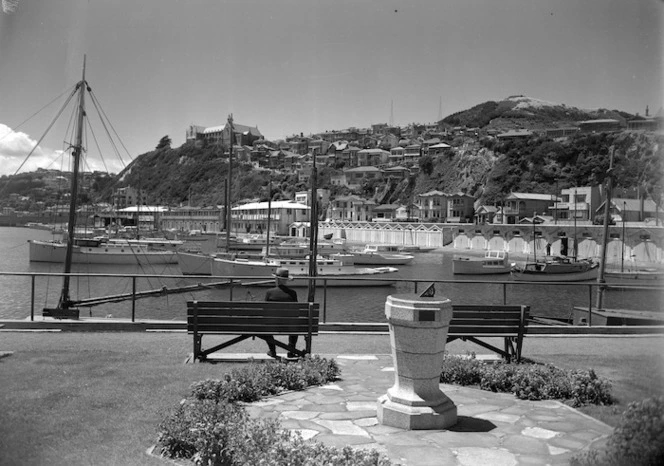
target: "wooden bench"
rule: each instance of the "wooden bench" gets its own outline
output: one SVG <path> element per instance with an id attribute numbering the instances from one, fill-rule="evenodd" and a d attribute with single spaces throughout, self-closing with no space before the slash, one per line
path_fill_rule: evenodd
<path id="1" fill-rule="evenodd" d="M 448 332 L 448 342 L 458 339 L 471 341 L 485 348 L 492 350 L 504 357 L 508 362 L 513 359 L 520 362 L 522 349 L 523 339 L 526 328 L 530 306 L 510 305 L 453 305 L 453 315 Z M 478 338 L 483 338 L 495 337 L 504 338 L 504 349 L 498 348 Z"/>
<path id="2" fill-rule="evenodd" d="M 213 301 L 189 301 L 187 305 L 187 329 L 189 334 L 193 334 L 193 360 L 205 361 L 210 354 L 251 337 L 257 337 L 265 340 L 270 336 L 281 336 L 296 335 L 303 336 L 306 345 L 303 351 L 275 339 L 275 345 L 303 357 L 311 352 L 311 337 L 318 334 L 319 324 L 319 303 L 297 302 Z M 203 335 L 238 335 L 237 337 L 206 349 L 201 348 Z"/>

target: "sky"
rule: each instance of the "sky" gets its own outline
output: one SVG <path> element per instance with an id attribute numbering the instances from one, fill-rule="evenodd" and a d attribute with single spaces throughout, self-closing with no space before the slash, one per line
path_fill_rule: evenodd
<path id="1" fill-rule="evenodd" d="M 232 114 L 236 123 L 257 127 L 268 140 L 381 123 L 428 123 L 486 101 L 521 95 L 585 109 L 610 108 L 643 115 L 647 105 L 653 114 L 663 106 L 664 2 L 659 0 L 107 0 L 21 0 L 13 13 L 0 12 L 0 176 L 44 168 L 69 169 L 69 156 L 61 153 L 72 141 L 66 137 L 70 114 L 65 111 L 25 163 L 26 156 L 51 124 L 69 92 L 81 77 L 85 55 L 87 80 L 118 138 L 121 158 L 110 149 L 102 127 L 94 129 L 95 143 L 89 134 L 85 169 L 98 169 L 117 173 L 133 158 L 154 148 L 162 137 L 168 134 L 175 148 L 183 143 L 188 125 L 219 126 Z"/>

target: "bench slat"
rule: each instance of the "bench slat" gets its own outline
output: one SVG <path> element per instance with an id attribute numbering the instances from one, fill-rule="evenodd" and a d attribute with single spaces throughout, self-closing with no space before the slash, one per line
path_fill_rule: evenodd
<path id="1" fill-rule="evenodd" d="M 206 309 L 196 314 L 197 318 L 232 317 L 260 318 L 266 316 L 280 318 L 297 319 L 308 318 L 309 314 L 307 310 L 271 309 L 260 312 L 256 310 L 241 310 L 236 309 L 230 310 L 216 310 Z M 319 312 L 317 309 L 312 311 L 312 317 L 317 319 L 319 316 Z M 193 318 L 194 312 L 188 314 L 189 319 Z"/>
<path id="2" fill-rule="evenodd" d="M 484 336 L 488 334 L 506 334 L 515 335 L 519 334 L 518 328 L 512 327 L 487 327 L 465 326 L 451 326 L 448 331 L 448 335 L 456 335 L 460 334 L 469 335 L 482 335 Z"/>
<path id="3" fill-rule="evenodd" d="M 521 312 L 523 306 L 517 305 L 452 305 L 453 311 L 461 311 L 470 310 L 498 312 L 503 311 L 512 311 Z"/>
<path id="4" fill-rule="evenodd" d="M 292 308 L 293 309 L 308 309 L 310 303 L 306 302 L 280 302 L 276 301 L 268 302 L 242 301 L 218 302 L 188 302 L 188 309 L 192 309 L 196 308 L 200 310 L 205 309 L 257 309 L 255 310 Z M 314 306 L 319 307 L 319 303 L 315 303 Z"/>
<path id="5" fill-rule="evenodd" d="M 463 325 L 490 326 L 509 326 L 519 328 L 522 322 L 518 319 L 483 319 L 471 318 L 473 319 L 465 318 L 453 318 L 450 325 L 453 326 L 459 325 Z"/>

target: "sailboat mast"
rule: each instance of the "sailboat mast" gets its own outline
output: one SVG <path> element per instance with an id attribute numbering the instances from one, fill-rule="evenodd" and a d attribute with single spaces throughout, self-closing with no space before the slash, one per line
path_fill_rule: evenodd
<path id="1" fill-rule="evenodd" d="M 71 183 L 71 193 L 70 206 L 68 222 L 68 231 L 67 246 L 65 258 L 63 286 L 58 307 L 64 309 L 69 308 L 70 297 L 69 293 L 70 279 L 69 274 L 71 270 L 73 251 L 76 220 L 76 210 L 78 194 L 78 181 L 80 161 L 82 150 L 83 128 L 85 113 L 85 93 L 87 85 L 85 78 L 85 65 L 86 57 L 84 56 L 83 68 L 81 81 L 76 85 L 79 93 L 79 103 L 76 132 L 76 138 L 72 153 L 73 163 L 73 171 Z"/>
<path id="2" fill-rule="evenodd" d="M 270 240 L 271 218 L 271 213 L 272 191 L 272 180 L 270 175 L 268 186 L 268 200 L 267 223 L 266 242 L 265 257 L 266 261 L 270 254 Z"/>
<path id="3" fill-rule="evenodd" d="M 578 256 L 577 237 L 577 226 L 576 207 L 577 195 L 577 191 L 575 188 L 574 193 L 574 225 L 573 236 L 574 234 L 573 242 L 574 240 L 573 247 L 573 256 L 575 261 L 576 261 Z"/>
<path id="4" fill-rule="evenodd" d="M 609 225 L 611 217 L 610 212 L 611 208 L 613 164 L 614 156 L 614 147 L 610 147 L 610 161 L 609 168 L 607 172 L 606 197 L 603 226 L 603 237 L 600 262 L 599 267 L 598 277 L 597 281 L 599 285 L 597 291 L 597 309 L 603 309 L 603 299 L 605 279 L 604 275 L 609 232 Z"/>
<path id="5" fill-rule="evenodd" d="M 317 177 L 316 156 L 314 153 L 313 158 L 313 164 L 311 176 L 311 198 L 310 221 L 310 248 L 309 271 L 309 276 L 313 277 L 317 276 L 317 247 L 318 225 L 317 200 Z M 308 290 L 308 302 L 314 302 L 316 285 L 314 281 L 310 279 Z"/>
<path id="6" fill-rule="evenodd" d="M 536 252 L 537 254 L 537 246 L 536 227 L 536 223 L 535 219 L 537 214 L 535 211 L 533 214 L 533 262 L 537 264 Z"/>
<path id="7" fill-rule="evenodd" d="M 229 163 L 228 170 L 227 193 L 226 220 L 226 252 L 230 252 L 231 214 L 232 170 L 233 146 L 233 135 L 234 131 L 233 126 L 233 117 L 231 113 L 228 118 L 229 134 Z"/>

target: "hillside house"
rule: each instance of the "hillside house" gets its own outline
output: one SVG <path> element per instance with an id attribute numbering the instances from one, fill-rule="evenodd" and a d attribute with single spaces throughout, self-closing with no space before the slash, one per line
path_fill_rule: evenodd
<path id="1" fill-rule="evenodd" d="M 532 217 L 538 213 L 543 214 L 549 212 L 551 205 L 555 204 L 556 199 L 556 195 L 544 194 L 518 193 L 510 193 L 505 199 L 505 204 L 502 210 L 502 223 L 509 224 L 516 224 L 525 217 Z"/>
<path id="2" fill-rule="evenodd" d="M 269 204 L 268 202 L 256 202 L 244 204 L 231 209 L 231 231 L 253 233 L 262 233 L 267 231 L 268 206 L 270 211 L 270 230 L 271 234 L 280 235 L 289 235 L 291 223 L 300 222 L 309 222 L 310 207 L 291 201 L 274 201 Z"/>
<path id="3" fill-rule="evenodd" d="M 357 167 L 370 166 L 375 166 L 384 164 L 388 164 L 390 153 L 386 151 L 381 149 L 376 148 L 374 149 L 368 149 L 360 150 L 357 154 Z"/>
<path id="4" fill-rule="evenodd" d="M 404 157 L 403 162 L 409 164 L 416 164 L 419 160 L 421 152 L 421 144 L 409 144 L 404 149 Z"/>
<path id="5" fill-rule="evenodd" d="M 410 174 L 410 170 L 408 168 L 401 166 L 393 166 L 383 169 L 383 177 L 386 179 L 402 180 L 408 178 Z"/>
<path id="6" fill-rule="evenodd" d="M 452 151 L 452 146 L 442 142 L 428 147 L 427 151 L 428 155 L 435 156 L 443 155 L 444 154 L 451 153 Z"/>
<path id="7" fill-rule="evenodd" d="M 390 149 L 390 154 L 388 159 L 390 164 L 398 164 L 402 163 L 404 159 L 405 149 L 406 148 L 399 146 L 397 146 Z"/>
<path id="8" fill-rule="evenodd" d="M 496 218 L 498 211 L 498 207 L 486 205 L 478 206 L 474 216 L 476 224 L 492 224 Z"/>
<path id="9" fill-rule="evenodd" d="M 386 222 L 397 221 L 396 217 L 397 215 L 397 210 L 400 206 L 397 204 L 384 204 L 373 207 L 373 215 L 372 222 Z"/>
<path id="10" fill-rule="evenodd" d="M 664 214 L 658 210 L 656 204 L 650 199 L 637 199 L 613 198 L 611 201 L 611 207 L 610 214 L 615 222 L 644 222 L 650 220 L 660 221 L 664 218 Z M 595 215 L 603 218 L 606 203 L 604 200 L 595 211 Z"/>
<path id="11" fill-rule="evenodd" d="M 373 217 L 373 210 L 376 204 L 374 201 L 367 200 L 355 195 L 348 196 L 340 196 L 331 202 L 331 220 L 348 221 L 370 221 Z"/>
<path id="12" fill-rule="evenodd" d="M 334 174 L 330 176 L 330 184 L 333 186 L 347 186 L 346 176 L 343 172 L 339 174 Z"/>
<path id="13" fill-rule="evenodd" d="M 440 191 L 434 190 L 421 194 L 418 194 L 415 204 L 417 208 L 420 220 L 426 222 L 440 222 L 444 221 L 446 214 L 446 194 Z"/>
<path id="14" fill-rule="evenodd" d="M 598 209 L 602 199 L 600 194 L 599 187 L 578 187 L 562 189 L 559 196 L 549 208 L 548 212 L 552 215 L 555 221 L 561 220 L 562 221 L 591 221 L 595 211 Z"/>
<path id="15" fill-rule="evenodd" d="M 364 183 L 375 180 L 379 181 L 383 179 L 383 171 L 376 167 L 370 166 L 365 166 L 343 170 L 346 177 L 346 185 L 352 189 L 360 189 Z"/>

